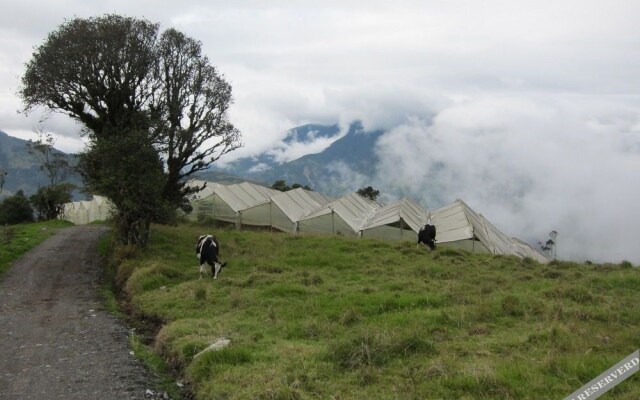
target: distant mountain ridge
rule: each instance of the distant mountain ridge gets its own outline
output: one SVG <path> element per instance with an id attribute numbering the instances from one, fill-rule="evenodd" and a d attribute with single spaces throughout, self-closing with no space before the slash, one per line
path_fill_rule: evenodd
<path id="1" fill-rule="evenodd" d="M 291 129 L 280 143 L 270 150 L 253 157 L 246 157 L 233 161 L 222 168 L 214 164 L 210 170 L 199 173 L 197 178 L 229 184 L 247 180 L 269 186 L 277 180 L 284 179 L 289 185 L 296 183 L 310 186 L 316 191 L 331 195 L 338 196 L 357 190 L 363 185 L 371 185 L 379 160 L 375 150 L 378 139 L 385 133 L 381 130 L 366 132 L 360 122 L 353 122 L 345 134 L 337 124 L 331 125 L 308 124 Z M 40 165 L 37 159 L 27 151 L 27 141 L 10 136 L 0 130 L 0 166 L 9 172 L 1 197 L 9 196 L 21 189 L 28 195 L 35 193 L 38 188 L 48 184 L 46 175 L 39 169 Z M 320 139 L 330 142 L 329 146 L 317 153 L 304 155 L 296 159 L 285 162 L 278 161 L 290 146 L 301 144 L 308 145 Z M 80 178 L 76 176 L 69 180 L 80 186 L 82 185 Z M 345 172 L 351 176 L 357 175 L 359 179 L 345 179 Z M 354 182 L 362 182 L 361 186 L 356 187 Z"/>
<path id="2" fill-rule="evenodd" d="M 313 124 L 301 126 L 290 130 L 283 143 L 290 145 L 296 142 L 301 143 L 308 143 L 320 137 L 327 138 L 337 138 L 327 148 L 318 153 L 305 155 L 292 161 L 278 163 L 275 156 L 280 146 L 254 157 L 244 157 L 229 164 L 224 168 L 214 167 L 211 172 L 200 174 L 204 178 L 215 178 L 216 174 L 225 173 L 247 177 L 270 184 L 280 179 L 284 179 L 288 184 L 298 183 L 312 187 L 315 191 L 320 191 L 329 195 L 340 195 L 350 191 L 355 191 L 359 187 L 350 187 L 351 182 L 347 182 L 342 179 L 345 169 L 351 174 L 357 174 L 366 180 L 373 177 L 379 160 L 375 150 L 376 142 L 385 131 L 380 130 L 366 132 L 360 122 L 353 122 L 345 135 L 340 136 L 340 128 L 336 125 L 319 125 Z"/>
<path id="3" fill-rule="evenodd" d="M 337 138 L 340 132 L 338 125 L 333 125 L 329 126 L 314 124 L 309 124 L 294 128 L 288 131 L 286 136 L 281 143 L 275 146 L 271 149 L 256 156 L 250 157 L 243 157 L 228 164 L 223 170 L 228 173 L 243 176 L 260 176 L 262 172 L 270 169 L 277 168 L 281 163 L 277 161 L 277 153 L 285 151 L 287 146 L 293 146 L 296 144 L 308 144 L 319 138 Z"/>
<path id="4" fill-rule="evenodd" d="M 0 168 L 6 171 L 5 183 L 0 197 L 10 196 L 14 194 L 19 190 L 23 190 L 26 196 L 32 195 L 41 187 L 49 184 L 48 178 L 44 172 L 40 170 L 40 163 L 36 157 L 28 152 L 27 145 L 28 141 L 10 136 L 6 133 L 0 130 Z M 75 184 L 80 187 L 82 186 L 81 178 L 77 175 L 73 175 L 69 177 L 68 181 Z M 75 161 L 73 156 L 54 149 L 55 151 L 65 155 L 69 158 L 70 163 L 73 165 Z M 74 197 L 78 197 L 79 193 L 75 192 Z"/>

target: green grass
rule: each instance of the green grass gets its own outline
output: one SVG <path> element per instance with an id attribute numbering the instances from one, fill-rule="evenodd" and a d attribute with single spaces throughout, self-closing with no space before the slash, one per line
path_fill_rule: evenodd
<path id="1" fill-rule="evenodd" d="M 17 259 L 29 250 L 39 244 L 58 230 L 65 227 L 73 225 L 67 221 L 57 220 L 43 222 L 13 225 L 0 226 L 0 276 L 10 267 L 11 263 Z"/>
<path id="2" fill-rule="evenodd" d="M 474 254 L 444 247 L 431 254 L 415 248 L 415 244 L 223 230 L 216 231 L 222 246 L 221 258 L 230 263 L 217 280 L 199 278 L 194 241 L 206 228 L 187 225 L 175 227 L 153 226 L 150 249 L 133 257 L 123 257 L 116 276 L 137 312 L 165 322 L 152 347 L 170 364 L 181 368 L 199 399 L 562 399 L 640 346 L 640 308 L 637 304 L 640 270 L 625 264 L 589 265 L 560 262 L 544 265 L 516 258 Z M 640 374 L 636 374 L 605 395 L 609 399 L 640 399 Z M 193 357 L 219 337 L 230 338 L 231 346 L 219 352 Z"/>

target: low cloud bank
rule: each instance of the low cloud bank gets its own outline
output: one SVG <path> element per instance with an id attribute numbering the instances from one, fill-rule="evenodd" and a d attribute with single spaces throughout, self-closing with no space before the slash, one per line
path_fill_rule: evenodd
<path id="1" fill-rule="evenodd" d="M 616 98 L 606 99 L 583 96 L 546 96 L 510 97 L 491 96 L 457 101 L 440 111 L 432 118 L 411 117 L 404 123 L 390 130 L 378 142 L 377 150 L 380 162 L 374 181 L 384 190 L 413 197 L 433 209 L 460 198 L 484 215 L 506 233 L 533 243 L 546 240 L 551 229 L 559 231 L 557 251 L 559 258 L 600 261 L 617 261 L 628 260 L 636 264 L 640 263 L 640 249 L 637 245 L 637 231 L 640 224 L 640 187 L 636 183 L 640 175 L 640 126 L 636 107 L 630 107 L 628 98 L 618 104 Z"/>

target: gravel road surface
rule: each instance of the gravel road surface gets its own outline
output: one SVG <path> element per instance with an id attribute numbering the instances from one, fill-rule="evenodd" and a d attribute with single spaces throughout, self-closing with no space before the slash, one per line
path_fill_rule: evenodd
<path id="1" fill-rule="evenodd" d="M 105 311 L 98 293 L 102 273 L 97 247 L 98 240 L 106 231 L 106 227 L 90 225 L 63 229 L 21 258 L 5 274 L 0 285 L 0 399 L 77 399 L 116 400 L 145 398 L 145 392 L 154 385 L 154 377 L 131 355 L 128 345 L 128 328 L 114 316 Z"/>

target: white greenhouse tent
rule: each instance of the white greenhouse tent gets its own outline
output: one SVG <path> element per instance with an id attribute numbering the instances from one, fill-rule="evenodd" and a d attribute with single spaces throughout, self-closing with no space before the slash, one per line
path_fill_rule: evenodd
<path id="1" fill-rule="evenodd" d="M 334 198 L 315 192 L 306 190 L 301 188 L 297 188 L 289 191 L 283 192 L 271 197 L 270 208 L 270 225 L 282 231 L 294 233 L 298 232 L 298 222 L 304 217 L 318 210 L 334 200 Z"/>
<path id="2" fill-rule="evenodd" d="M 82 225 L 101 220 L 105 220 L 109 218 L 111 213 L 114 209 L 114 207 L 108 199 L 102 196 L 94 195 L 91 200 L 80 201 L 65 204 L 62 212 L 59 218 L 69 221 L 77 225 Z"/>
<path id="3" fill-rule="evenodd" d="M 516 248 L 517 255 L 518 255 L 524 258 L 530 258 L 540 263 L 546 263 L 551 260 L 541 252 L 537 250 L 528 244 L 515 237 L 511 237 L 512 240 Z"/>
<path id="4" fill-rule="evenodd" d="M 213 220 L 214 202 L 214 195 L 217 190 L 224 185 L 212 182 L 199 180 L 192 180 L 186 185 L 201 187 L 206 183 L 206 187 L 200 191 L 192 195 L 191 194 L 190 203 L 192 207 L 192 211 L 186 215 L 186 218 L 191 221 L 200 221 L 208 219 Z"/>
<path id="5" fill-rule="evenodd" d="M 381 207 L 378 203 L 354 193 L 351 193 L 331 202 L 318 210 L 303 218 L 298 223 L 298 228 L 300 232 L 340 235 L 356 237 L 359 236 L 363 225 L 366 221 L 375 211 Z"/>
<path id="6" fill-rule="evenodd" d="M 450 245 L 474 252 L 486 252 L 494 254 L 509 254 L 513 253 L 513 244 L 510 238 L 501 232 L 490 223 L 481 215 L 476 213 L 464 202 L 458 199 L 454 202 L 431 212 L 431 218 L 432 224 L 436 226 L 437 230 L 436 240 L 438 244 L 442 244 L 446 243 Z"/>
<path id="7" fill-rule="evenodd" d="M 258 226 L 270 226 L 270 214 L 271 210 L 270 203 L 270 199 L 281 192 L 260 185 L 245 182 L 226 186 L 221 186 L 216 189 L 213 195 L 213 219 L 233 223 L 239 228 L 243 225 Z"/>
<path id="8" fill-rule="evenodd" d="M 444 244 L 475 252 L 482 252 L 494 254 L 513 255 L 532 258 L 542 263 L 549 260 L 522 241 L 509 237 L 498 229 L 483 216 L 475 212 L 463 200 L 457 200 L 452 203 L 431 212 L 431 223 L 436 226 L 437 232 L 436 239 L 438 244 Z"/>
<path id="9" fill-rule="evenodd" d="M 390 239 L 417 242 L 417 233 L 425 224 L 429 215 L 426 210 L 408 197 L 405 197 L 400 200 L 376 210 L 374 214 L 366 221 L 362 228 L 361 236 L 367 238 Z"/>
<path id="10" fill-rule="evenodd" d="M 63 211 L 59 218 L 69 221 L 77 225 L 84 225 L 88 223 L 88 213 L 85 206 L 84 201 L 76 201 L 78 202 L 66 203 L 63 208 Z"/>

